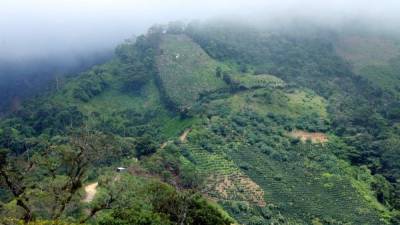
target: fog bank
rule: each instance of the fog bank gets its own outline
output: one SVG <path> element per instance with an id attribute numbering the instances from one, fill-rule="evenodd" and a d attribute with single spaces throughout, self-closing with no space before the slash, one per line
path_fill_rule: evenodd
<path id="1" fill-rule="evenodd" d="M 27 59 L 46 57 L 63 54 L 70 55 L 78 54 L 89 51 L 103 51 L 112 48 L 125 39 L 135 34 L 143 33 L 151 25 L 157 23 L 166 23 L 173 20 L 204 20 L 216 17 L 230 17 L 242 20 L 255 20 L 273 24 L 285 20 L 290 20 L 296 18 L 304 18 L 319 23 L 338 24 L 355 19 L 368 22 L 374 25 L 394 29 L 398 26 L 400 19 L 399 13 L 400 7 L 399 1 L 383 0 L 367 1 L 355 0 L 351 1 L 339 0 L 335 1 L 301 0 L 211 0 L 194 1 L 188 0 L 51 0 L 1 0 L 0 5 L 0 60 L 7 61 L 23 61 Z"/>

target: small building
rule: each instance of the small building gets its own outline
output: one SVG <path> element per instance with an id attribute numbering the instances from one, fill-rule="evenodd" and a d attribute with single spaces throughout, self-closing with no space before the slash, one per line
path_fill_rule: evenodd
<path id="1" fill-rule="evenodd" d="M 122 172 L 126 170 L 126 168 L 124 167 L 117 167 L 116 171 L 118 172 Z"/>

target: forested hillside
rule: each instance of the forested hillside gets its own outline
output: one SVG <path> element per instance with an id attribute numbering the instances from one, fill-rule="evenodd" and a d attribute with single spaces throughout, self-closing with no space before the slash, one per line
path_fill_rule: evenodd
<path id="1" fill-rule="evenodd" d="M 0 57 L 0 97 L 2 100 L 0 103 L 0 116 L 8 114 L 10 112 L 15 111 L 19 108 L 22 101 L 36 95 L 43 95 L 43 92 L 47 91 L 51 91 L 58 88 L 63 85 L 66 76 L 73 76 L 78 73 L 89 69 L 94 65 L 102 63 L 109 60 L 113 54 L 112 50 L 105 50 L 92 53 L 94 52 L 88 52 L 74 55 L 64 54 L 54 56 L 42 57 L 31 59 L 13 59 L 7 60 Z"/>
<path id="2" fill-rule="evenodd" d="M 374 36 L 370 34 L 315 28 L 300 32 L 301 28 L 280 30 L 226 22 L 192 23 L 186 24 L 175 22 L 165 26 L 153 26 L 146 34 L 122 44 L 116 49 L 114 58 L 108 62 L 66 79 L 60 87 L 23 102 L 20 108 L 0 121 L 0 223 L 9 224 L 29 223 L 34 224 L 108 224 L 244 224 L 248 225 L 267 224 L 400 224 L 400 157 L 399 46 L 396 37 Z"/>

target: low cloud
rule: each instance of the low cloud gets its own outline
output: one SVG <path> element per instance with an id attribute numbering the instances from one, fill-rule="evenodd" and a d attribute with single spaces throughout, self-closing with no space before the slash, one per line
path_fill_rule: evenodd
<path id="1" fill-rule="evenodd" d="M 199 1 L 179 0 L 26 0 L 2 0 L 0 4 L 0 60 L 23 60 L 38 57 L 49 57 L 62 54 L 79 54 L 86 51 L 102 51 L 113 48 L 119 43 L 135 34 L 143 33 L 151 25 L 157 23 L 166 23 L 173 20 L 204 20 L 217 17 L 232 17 L 236 19 L 266 21 L 277 23 L 282 20 L 289 20 L 295 18 L 303 18 L 311 21 L 333 25 L 353 20 L 367 21 L 371 26 L 384 27 L 390 30 L 398 27 L 400 19 L 399 13 L 400 7 L 400 2 L 387 0 L 373 1 L 367 1 L 355 0 L 351 1 L 289 0 L 205 0 Z"/>

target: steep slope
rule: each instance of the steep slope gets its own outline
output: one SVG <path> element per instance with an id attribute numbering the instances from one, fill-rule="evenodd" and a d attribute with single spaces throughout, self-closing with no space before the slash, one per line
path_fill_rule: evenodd
<path id="1" fill-rule="evenodd" d="M 234 222 L 219 206 L 193 191 L 183 190 L 162 177 L 160 172 L 155 172 L 152 168 L 162 165 L 158 163 L 138 162 L 137 158 L 157 159 L 157 155 L 151 156 L 167 138 L 176 137 L 194 119 L 181 119 L 166 109 L 162 102 L 152 69 L 153 63 L 145 61 L 153 58 L 150 52 L 153 47 L 150 37 L 143 37 L 134 43 L 129 42 L 122 45 L 117 49 L 117 57 L 104 65 L 95 66 L 90 70 L 68 80 L 60 89 L 25 103 L 22 108 L 13 115 L 1 121 L 0 136 L 1 179 L 0 186 L 0 223 L 11 224 L 33 220 L 49 219 L 81 223 L 109 224 L 117 220 L 124 224 L 140 224 L 146 221 L 152 224 L 179 224 L 186 220 L 204 224 L 215 224 L 228 225 Z M 89 200 L 84 198 L 83 183 L 97 183 L 96 194 Z M 133 168 L 124 174 L 118 174 L 114 168 L 121 166 L 135 168 L 144 172 L 138 175 Z M 163 150 L 164 154 L 173 155 L 169 150 Z M 177 167 L 181 177 L 184 170 Z M 171 157 L 166 163 L 174 163 Z M 175 167 L 179 165 L 176 161 Z"/>
<path id="2" fill-rule="evenodd" d="M 94 65 L 106 62 L 112 58 L 112 51 L 110 49 L 106 51 L 87 52 L 79 55 L 63 55 L 34 59 L 16 60 L 5 60 L 4 58 L 0 59 L 0 97 L 2 100 L 0 103 L 0 115 L 15 111 L 20 107 L 19 102 L 38 94 L 40 95 L 44 90 L 46 91 L 53 90 L 62 85 L 65 80 L 65 77 L 69 74 L 75 74 L 89 69 Z"/>
<path id="3" fill-rule="evenodd" d="M 119 221 L 123 224 L 230 224 L 236 222 L 243 224 L 396 224 L 396 181 L 390 182 L 377 173 L 396 176 L 396 164 L 391 165 L 391 170 L 368 163 L 371 155 L 380 160 L 371 150 L 380 147 L 381 140 L 396 146 L 396 129 L 391 128 L 391 120 L 379 110 L 367 111 L 383 103 L 392 103 L 390 99 L 375 95 L 369 84 L 356 76 L 327 40 L 318 36 L 312 39 L 284 34 L 267 35 L 253 28 L 190 26 L 180 31 L 155 27 L 134 42 L 128 42 L 117 48 L 115 59 L 72 78 L 59 90 L 25 104 L 21 110 L 1 122 L 0 131 L 0 176 L 13 182 L 0 182 L 1 217 L 27 219 L 33 213 L 38 219 L 59 219 L 70 218 L 75 222 L 109 224 L 113 221 Z M 89 203 L 83 202 L 85 183 L 98 183 L 96 194 Z M 123 167 L 122 172 L 115 172 L 115 167 Z M 381 149 L 393 153 L 396 149 Z"/>
<path id="4" fill-rule="evenodd" d="M 157 58 L 157 63 L 160 82 L 165 93 L 169 100 L 175 107 L 181 109 L 190 108 L 200 95 L 225 87 L 226 85 L 221 78 L 217 77 L 216 72 L 217 68 L 223 65 L 212 59 L 195 43 L 186 36 L 184 35 L 166 35 L 162 37 L 160 45 L 160 54 Z"/>
<path id="5" fill-rule="evenodd" d="M 332 151 L 339 151 L 337 143 L 331 142 L 327 145 L 293 142 L 288 131 L 292 129 L 301 129 L 315 131 L 324 131 L 328 128 L 329 120 L 326 100 L 309 90 L 295 89 L 286 86 L 282 80 L 270 75 L 259 75 L 243 74 L 231 67 L 226 66 L 221 70 L 226 73 L 224 79 L 232 93 L 228 96 L 214 94 L 204 95 L 200 102 L 199 111 L 195 115 L 203 115 L 201 122 L 193 125 L 188 136 L 188 141 L 179 146 L 182 150 L 186 164 L 194 166 L 204 178 L 204 193 L 218 201 L 242 223 L 246 224 L 261 223 L 271 223 L 279 220 L 277 214 L 283 215 L 282 221 L 289 223 L 307 224 L 313 221 L 364 224 L 378 224 L 383 222 L 380 218 L 380 213 L 388 213 L 384 207 L 373 197 L 373 193 L 368 187 L 374 179 L 369 173 L 350 167 L 346 162 L 337 158 Z M 169 79 L 174 79 L 174 82 L 185 82 L 186 78 L 171 70 Z M 353 177 L 356 172 L 364 175 L 368 181 Z M 180 64 L 187 72 L 194 66 L 189 64 Z M 194 71 L 191 80 L 198 79 L 202 76 Z M 313 161 L 318 154 L 318 162 Z M 165 54 L 163 47 L 160 54 Z M 168 68 L 175 68 L 170 63 Z M 194 103 L 195 97 L 189 102 Z M 162 72 L 165 67 L 160 67 Z"/>
<path id="6" fill-rule="evenodd" d="M 304 32 L 304 27 L 300 26 L 289 32 L 278 29 L 271 30 L 242 25 L 216 23 L 212 24 L 192 24 L 187 28 L 186 33 L 206 50 L 208 54 L 220 60 L 228 62 L 233 61 L 240 65 L 241 70 L 249 70 L 256 73 L 274 74 L 291 85 L 307 87 L 326 99 L 328 104 L 327 110 L 331 126 L 327 127 L 329 131 L 339 136 L 351 148 L 335 153 L 339 157 L 347 160 L 356 166 L 367 166 L 376 179 L 372 185 L 379 201 L 393 211 L 393 223 L 398 223 L 397 213 L 400 206 L 398 199 L 400 199 L 399 187 L 400 170 L 398 145 L 395 140 L 400 138 L 398 114 L 400 107 L 395 88 L 398 82 L 392 77 L 396 76 L 396 67 L 386 68 L 389 72 L 382 72 L 371 70 L 367 73 L 359 74 L 343 55 L 338 54 L 337 45 L 337 37 L 343 34 L 342 31 L 332 30 L 316 29 L 311 33 Z M 381 55 L 380 60 L 392 59 L 397 54 L 395 49 L 384 48 L 381 53 L 376 44 L 358 48 L 370 53 L 368 59 Z M 396 37 L 389 40 L 376 31 L 367 30 L 362 31 L 354 29 L 352 34 L 365 37 L 365 34 L 373 34 L 382 45 L 393 43 L 396 49 Z M 349 26 L 349 30 L 357 28 L 356 24 Z M 351 51 L 359 45 L 351 46 L 347 51 Z M 376 54 L 371 49 L 378 50 Z M 383 83 L 390 84 L 383 87 Z"/>
<path id="7" fill-rule="evenodd" d="M 344 31 L 338 34 L 337 39 L 335 45 L 336 50 L 342 57 L 351 62 L 355 70 L 359 72 L 363 67 L 368 66 L 376 66 L 383 65 L 387 64 L 390 60 L 396 57 L 400 54 L 400 43 L 393 37 L 388 36 L 384 34 L 379 34 L 363 31 L 365 32 L 358 32 Z"/>
<path id="8" fill-rule="evenodd" d="M 369 172 L 353 168 L 346 162 L 337 158 L 334 153 L 344 147 L 337 137 L 331 136 L 329 142 L 324 144 L 298 142 L 290 137 L 288 130 L 301 127 L 308 114 L 313 115 L 314 119 L 323 121 L 324 112 L 319 109 L 314 110 L 307 107 L 302 107 L 289 102 L 279 106 L 279 101 L 284 99 L 285 91 L 262 89 L 235 94 L 231 97 L 213 100 L 203 106 L 208 117 L 202 125 L 194 126 L 183 149 L 187 158 L 203 172 L 208 177 L 206 193 L 219 200 L 226 210 L 231 213 L 243 224 L 268 224 L 277 219 L 276 215 L 282 215 L 281 220 L 289 224 L 310 224 L 312 220 L 330 223 L 378 224 L 383 223 L 381 219 L 379 213 L 387 213 L 386 209 L 375 199 L 369 186 L 374 179 Z M 318 125 L 310 126 L 303 129 L 318 130 Z M 254 185 L 245 185 L 240 182 L 250 182 Z M 275 92 L 284 92 L 280 94 L 271 94 Z"/>
<path id="9" fill-rule="evenodd" d="M 364 77 L 374 84 L 381 88 L 385 91 L 392 94 L 398 99 L 400 95 L 399 81 L 400 81 L 399 69 L 400 63 L 399 59 L 400 55 L 400 40 L 395 36 L 387 34 L 377 34 L 365 32 L 363 33 L 353 33 L 348 31 L 339 34 L 335 43 L 335 47 L 338 53 L 352 64 L 354 72 Z"/>

